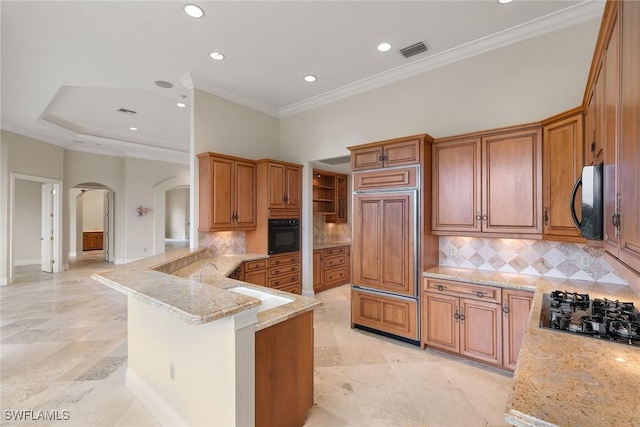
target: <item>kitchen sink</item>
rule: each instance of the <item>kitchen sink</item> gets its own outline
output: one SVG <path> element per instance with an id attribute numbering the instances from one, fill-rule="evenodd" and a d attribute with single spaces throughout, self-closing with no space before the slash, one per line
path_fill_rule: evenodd
<path id="1" fill-rule="evenodd" d="M 281 306 L 282 305 L 287 304 L 295 300 L 294 299 L 273 294 L 241 286 L 236 287 L 227 289 L 229 291 L 259 299 L 261 300 L 262 304 L 259 308 L 258 312 L 260 312 Z"/>

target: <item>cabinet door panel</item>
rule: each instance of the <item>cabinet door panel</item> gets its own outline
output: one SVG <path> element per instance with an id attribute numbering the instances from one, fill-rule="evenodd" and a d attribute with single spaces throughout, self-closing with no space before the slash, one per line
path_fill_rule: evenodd
<path id="1" fill-rule="evenodd" d="M 481 221 L 476 219 L 476 215 L 480 213 L 481 203 L 480 180 L 481 176 L 480 167 L 480 138 L 475 138 L 454 143 L 433 144 L 433 194 L 434 202 L 432 206 L 433 212 L 433 230 L 444 231 L 464 231 L 481 232 Z"/>
<path id="2" fill-rule="evenodd" d="M 415 139 L 416 140 L 405 141 L 386 145 L 383 147 L 384 153 L 384 167 L 389 167 L 405 165 L 419 163 L 420 159 L 420 144 L 421 140 Z"/>
<path id="3" fill-rule="evenodd" d="M 210 161 L 211 174 L 210 172 L 211 186 L 211 198 L 212 202 L 208 208 L 211 210 L 211 219 L 209 227 L 216 229 L 229 229 L 234 227 L 235 225 L 232 219 L 232 215 L 234 210 L 234 200 L 233 196 L 234 192 L 233 183 L 233 161 L 222 158 L 211 158 Z"/>
<path id="4" fill-rule="evenodd" d="M 267 275 L 267 271 L 265 268 L 264 270 L 246 271 L 244 275 L 244 281 L 250 283 L 266 287 L 268 282 Z"/>
<path id="5" fill-rule="evenodd" d="M 460 309 L 465 318 L 461 320 L 460 337 L 460 353 L 476 359 L 495 364 L 502 364 L 502 322 L 500 306 L 501 305 L 474 300 L 460 299 Z"/>
<path id="6" fill-rule="evenodd" d="M 236 191 L 236 215 L 237 213 L 236 227 L 256 227 L 256 197 L 255 193 L 256 183 L 256 167 L 255 163 L 243 162 L 238 161 L 236 164 L 236 179 L 235 183 Z"/>
<path id="7" fill-rule="evenodd" d="M 286 196 L 286 207 L 290 209 L 300 209 L 301 205 L 301 170 L 298 168 L 290 167 L 286 166 L 285 170 L 286 188 L 285 192 Z"/>
<path id="8" fill-rule="evenodd" d="M 267 168 L 268 183 L 267 187 L 268 195 L 267 199 L 269 208 L 285 208 L 286 206 L 284 196 L 285 192 L 286 168 L 283 164 L 268 163 Z"/>
<path id="9" fill-rule="evenodd" d="M 605 250 L 617 257 L 618 253 L 618 241 L 617 230 L 611 219 L 616 211 L 618 189 L 617 180 L 618 149 L 619 103 L 620 95 L 619 34 L 619 21 L 616 19 L 605 55 L 605 98 L 604 161 L 604 175 L 603 179 L 604 191 L 603 197 L 604 201 L 603 213 L 604 223 L 604 234 L 603 238 Z"/>
<path id="10" fill-rule="evenodd" d="M 314 291 L 316 291 L 323 287 L 323 280 L 324 274 L 322 266 L 322 256 L 323 250 L 313 250 L 313 285 Z"/>
<path id="11" fill-rule="evenodd" d="M 547 126 L 544 130 L 544 189 L 545 193 L 544 230 L 545 236 L 567 236 L 579 238 L 581 233 L 574 226 L 569 207 L 569 202 L 573 185 L 581 174 L 583 163 L 583 140 L 582 129 L 583 125 L 582 114 L 578 114 Z M 576 199 L 576 206 L 577 212 L 581 202 L 579 195 Z"/>
<path id="12" fill-rule="evenodd" d="M 383 279 L 382 290 L 389 290 L 397 293 L 411 296 L 415 295 L 416 286 L 415 281 L 416 270 L 415 245 L 415 193 L 409 193 L 392 196 L 385 196 L 382 207 L 383 216 L 382 229 L 382 262 Z"/>
<path id="13" fill-rule="evenodd" d="M 529 322 L 529 318 L 533 295 L 531 292 L 512 290 L 503 290 L 503 307 L 507 307 L 507 313 L 503 315 L 503 332 L 504 346 L 503 363 L 505 367 L 515 369 L 524 334 Z"/>
<path id="14" fill-rule="evenodd" d="M 357 218 L 354 222 L 354 240 L 353 244 L 354 258 L 354 280 L 356 284 L 360 284 L 366 286 L 376 286 L 382 282 L 381 269 L 379 261 L 382 255 L 380 228 L 382 217 L 382 205 L 379 197 L 372 196 L 356 195 L 354 199 L 354 216 Z"/>
<path id="15" fill-rule="evenodd" d="M 620 260 L 640 272 L 640 78 L 640 42 L 640 2 L 628 1 L 622 3 L 622 42 L 621 46 L 622 64 L 621 76 L 622 80 L 621 101 L 621 141 L 619 162 L 621 221 L 620 250 Z"/>
<path id="16" fill-rule="evenodd" d="M 459 310 L 457 297 L 435 294 L 424 292 L 422 296 L 422 345 L 446 350 L 458 353 L 460 349 L 459 344 L 459 321 L 454 318 L 455 313 Z"/>
<path id="17" fill-rule="evenodd" d="M 363 149 L 354 150 L 351 155 L 351 169 L 354 171 L 358 170 L 375 169 L 382 167 L 382 149 L 381 145 L 376 147 L 362 148 Z"/>
<path id="18" fill-rule="evenodd" d="M 541 130 L 537 128 L 532 130 L 503 134 L 482 138 L 482 152 L 484 168 L 482 172 L 483 190 L 483 211 L 487 218 L 483 225 L 483 232 L 531 234 L 542 234 L 541 194 L 542 186 L 541 162 L 542 158 L 541 141 Z"/>
<path id="19" fill-rule="evenodd" d="M 418 340 L 417 329 L 417 301 L 390 297 L 361 292 L 354 289 L 352 292 L 352 323 L 373 328 L 385 332 L 393 334 L 414 340 Z"/>
<path id="20" fill-rule="evenodd" d="M 354 268 L 355 272 L 354 277 L 356 283 L 365 286 L 377 289 L 411 296 L 415 295 L 415 275 L 416 271 L 415 242 L 415 192 L 400 192 L 396 193 L 383 193 L 371 195 L 357 195 L 355 199 L 355 206 L 357 218 L 354 235 L 354 259 L 358 261 Z"/>

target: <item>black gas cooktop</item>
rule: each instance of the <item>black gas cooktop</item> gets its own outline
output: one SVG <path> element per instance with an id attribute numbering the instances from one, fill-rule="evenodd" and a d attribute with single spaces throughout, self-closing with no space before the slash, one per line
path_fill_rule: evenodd
<path id="1" fill-rule="evenodd" d="M 588 294 L 582 294 L 563 291 L 554 291 L 550 294 L 544 294 L 540 323 L 540 327 L 547 328 L 569 333 L 640 347 L 640 313 L 632 302 L 622 302 L 618 300 L 600 299 L 590 299 Z"/>

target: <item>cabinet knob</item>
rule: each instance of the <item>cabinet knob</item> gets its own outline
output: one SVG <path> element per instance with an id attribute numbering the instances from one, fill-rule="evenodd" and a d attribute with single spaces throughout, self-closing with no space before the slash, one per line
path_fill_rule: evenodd
<path id="1" fill-rule="evenodd" d="M 506 316 L 508 316 L 509 312 L 510 311 L 508 306 L 504 305 L 506 306 L 503 306 L 502 311 L 505 315 Z"/>
<path id="2" fill-rule="evenodd" d="M 476 296 L 479 298 L 483 298 L 485 294 L 483 291 L 476 291 Z"/>
<path id="3" fill-rule="evenodd" d="M 440 285 L 437 285 L 438 292 L 439 291 L 443 291 L 447 289 L 448 288 L 444 285 L 438 284 Z"/>

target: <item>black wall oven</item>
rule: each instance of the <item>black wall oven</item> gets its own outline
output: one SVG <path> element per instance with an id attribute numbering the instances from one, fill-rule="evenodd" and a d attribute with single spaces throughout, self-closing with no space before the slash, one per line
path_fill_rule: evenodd
<path id="1" fill-rule="evenodd" d="M 276 254 L 290 252 L 295 252 L 299 251 L 300 245 L 300 220 L 296 218 L 289 219 L 268 219 L 268 254 Z"/>

